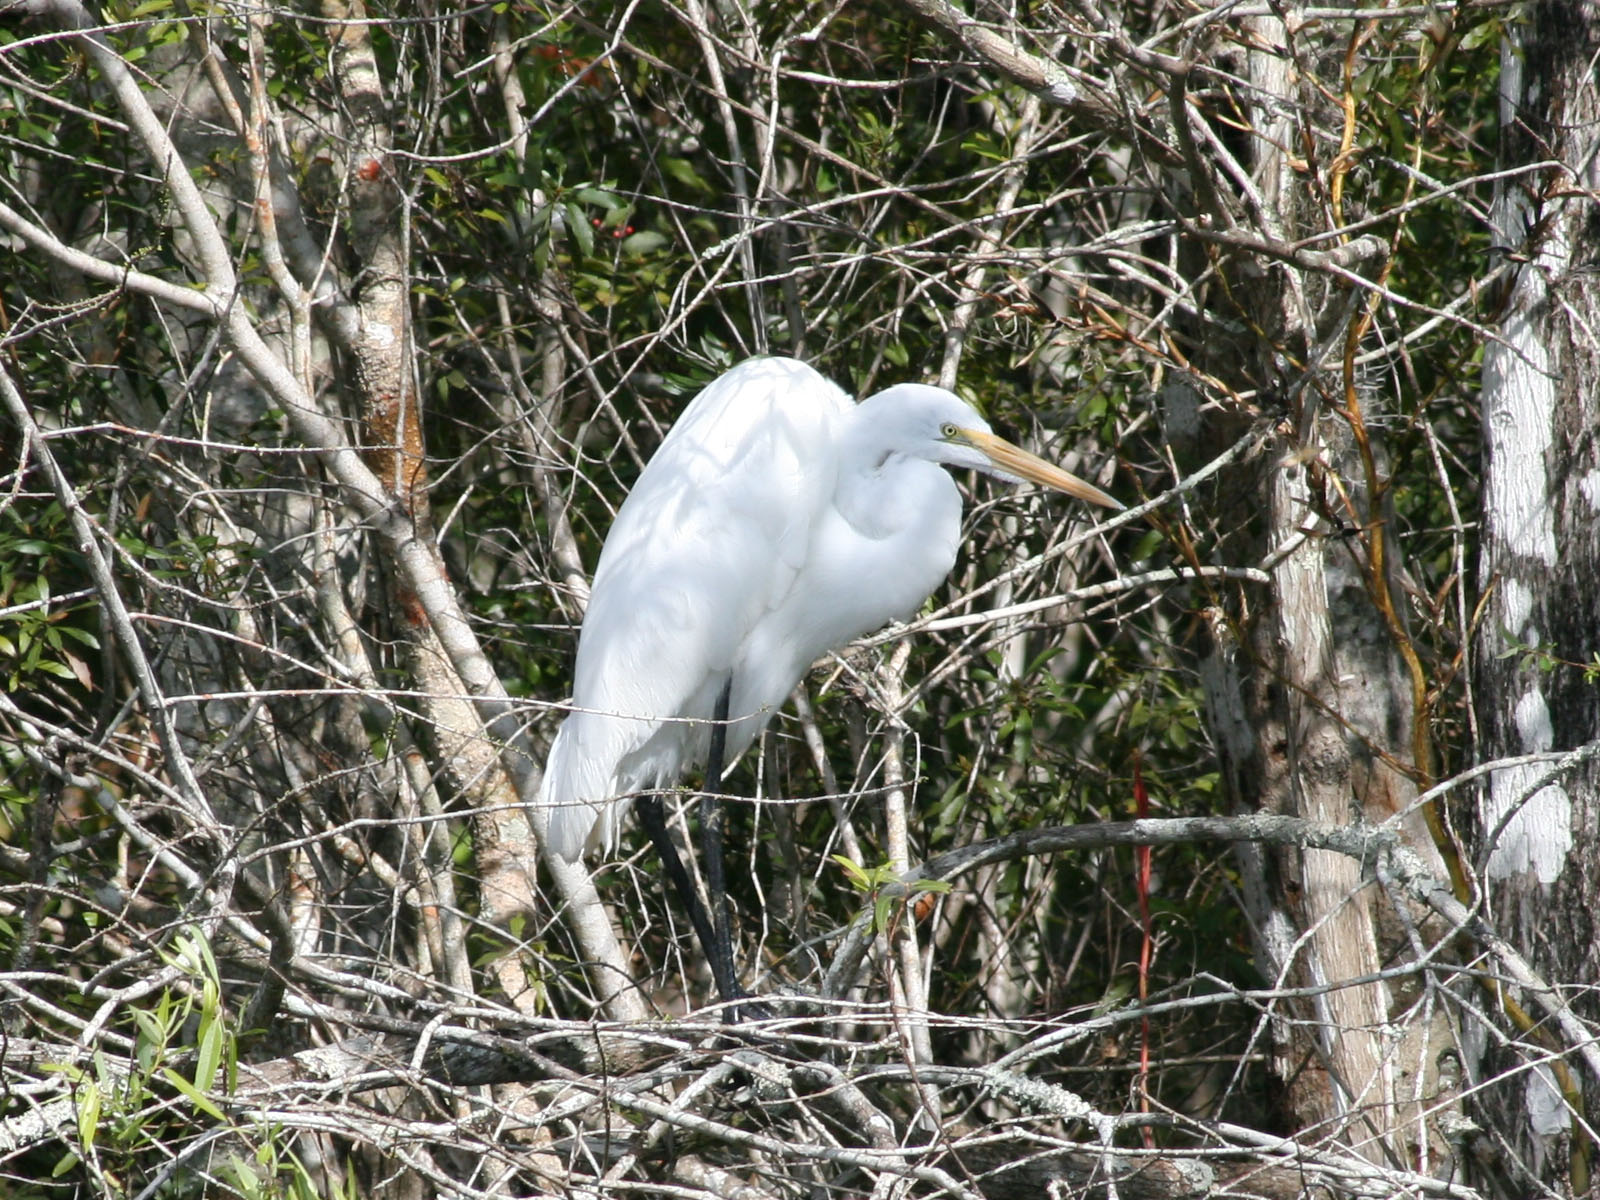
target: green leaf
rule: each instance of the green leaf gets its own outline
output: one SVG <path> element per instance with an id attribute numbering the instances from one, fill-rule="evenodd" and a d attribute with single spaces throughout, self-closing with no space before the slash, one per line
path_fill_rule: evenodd
<path id="1" fill-rule="evenodd" d="M 880 931 L 888 928 L 890 910 L 894 900 L 887 894 L 879 894 L 874 906 L 874 928 Z"/>
<path id="2" fill-rule="evenodd" d="M 712 192 L 712 187 L 697 171 L 691 162 L 686 159 L 668 156 L 658 159 L 664 172 L 675 181 L 700 192 Z"/>
<path id="3" fill-rule="evenodd" d="M 594 232 L 581 208 L 575 204 L 568 202 L 563 205 L 566 215 L 566 221 L 569 233 L 577 243 L 582 254 L 586 256 L 594 254 Z"/>
<path id="4" fill-rule="evenodd" d="M 851 884 L 859 890 L 865 891 L 871 887 L 871 879 L 869 874 L 862 866 L 844 854 L 836 854 L 831 856 L 834 861 L 843 867 L 850 879 Z"/>
<path id="5" fill-rule="evenodd" d="M 1462 51 L 1475 50 L 1499 38 L 1502 26 L 1498 19 L 1491 19 L 1482 22 L 1471 29 L 1461 38 L 1458 49 Z"/>
<path id="6" fill-rule="evenodd" d="M 168 1066 L 161 1069 L 161 1076 L 172 1086 L 208 1115 L 219 1121 L 226 1121 L 226 1115 L 212 1100 L 201 1092 L 188 1080 Z"/>
<path id="7" fill-rule="evenodd" d="M 80 1141 L 86 1150 L 93 1146 L 98 1130 L 103 1098 L 99 1085 L 94 1079 L 85 1079 L 77 1093 L 77 1122 Z"/>
<path id="8" fill-rule="evenodd" d="M 222 1057 L 224 1038 L 223 1021 L 217 1016 L 202 1019 L 198 1043 L 194 1084 L 199 1091 L 208 1091 L 215 1081 Z"/>
<path id="9" fill-rule="evenodd" d="M 1155 530 L 1150 530 L 1143 533 L 1128 556 L 1129 562 L 1140 562 L 1150 559 L 1163 544 L 1166 539 L 1164 534 Z"/>
<path id="10" fill-rule="evenodd" d="M 219 978 L 219 971 L 209 942 L 199 929 L 191 926 L 190 931 L 193 951 L 198 960 L 199 972 L 204 979 L 213 983 Z"/>
<path id="11" fill-rule="evenodd" d="M 962 143 L 962 149 L 992 161 L 1007 161 L 1010 155 L 1004 148 L 998 145 L 993 135 L 986 132 L 980 132 L 968 136 Z"/>
<path id="12" fill-rule="evenodd" d="M 1093 1012 L 1095 1016 L 1102 1016 L 1118 1007 L 1132 994 L 1133 988 L 1132 984 L 1126 979 L 1116 979 L 1108 986 L 1094 1007 Z"/>
<path id="13" fill-rule="evenodd" d="M 667 246 L 671 240 L 664 235 L 650 230 L 643 230 L 630 235 L 623 239 L 620 245 L 623 252 L 632 255 L 644 255 Z"/>
<path id="14" fill-rule="evenodd" d="M 235 1157 L 229 1161 L 228 1166 L 233 1175 L 235 1188 L 248 1200 L 254 1200 L 267 1194 L 255 1169 L 241 1158 Z"/>
<path id="15" fill-rule="evenodd" d="M 600 189 L 586 187 L 577 189 L 575 194 L 576 198 L 580 203 L 597 206 L 610 211 L 626 208 L 626 202 L 614 194 Z"/>

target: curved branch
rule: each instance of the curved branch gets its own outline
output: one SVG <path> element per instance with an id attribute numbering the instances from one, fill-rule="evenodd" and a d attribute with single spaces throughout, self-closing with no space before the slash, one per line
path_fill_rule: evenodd
<path id="1" fill-rule="evenodd" d="M 1246 842 L 1331 851 L 1357 860 L 1364 878 L 1383 876 L 1476 940 L 1555 1023 L 1571 1051 L 1580 1055 L 1595 1080 L 1600 1081 L 1600 1044 L 1565 1002 L 1560 991 L 1545 981 L 1515 948 L 1496 934 L 1476 911 L 1457 901 L 1448 882 L 1435 877 L 1406 843 L 1397 823 L 1332 825 L 1291 816 L 1259 813 L 1236 816 L 1152 819 L 1041 828 L 990 839 L 933 857 L 875 893 L 874 901 L 906 901 L 918 894 L 925 881 L 948 881 L 989 864 L 1046 854 L 1120 847 Z M 852 922 L 823 983 L 824 996 L 842 996 L 854 982 L 872 942 L 876 904 L 869 904 Z M 1598 742 L 1562 757 L 1552 773 L 1567 769 L 1595 753 Z"/>

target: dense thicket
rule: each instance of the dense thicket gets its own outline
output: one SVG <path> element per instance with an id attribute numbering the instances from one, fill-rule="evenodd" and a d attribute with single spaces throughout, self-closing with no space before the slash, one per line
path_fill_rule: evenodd
<path id="1" fill-rule="evenodd" d="M 1484 625 L 1533 583 L 1478 551 L 1485 513 L 1479 447 L 1520 464 L 1484 427 L 1483 359 L 1540 364 L 1504 319 L 1529 302 L 1529 264 L 1580 315 L 1592 136 L 1557 137 L 1594 104 L 1594 67 L 1548 53 L 1554 27 L 1586 47 L 1593 17 L 1558 6 L 1466 2 L 1348 10 L 1230 4 L 711 4 L 262 6 L 11 0 L 0 23 L 0 971 L 6 1083 L 0 1142 L 10 1187 L 34 1195 L 597 1194 L 674 1186 L 693 1196 L 1178 1194 L 1225 1182 L 1239 1194 L 1516 1195 L 1586 1188 L 1593 1004 L 1523 910 L 1496 941 L 1483 894 L 1523 867 L 1534 906 L 1556 867 L 1514 815 L 1595 731 L 1525 727 L 1541 679 L 1593 696 L 1594 588 L 1564 583 L 1569 624 Z M 1040 494 L 970 480 L 967 545 L 948 586 L 919 618 L 821 664 L 730 779 L 740 962 L 784 1023 L 748 1046 L 696 1019 L 710 981 L 641 837 L 587 872 L 539 862 L 527 807 L 565 696 L 589 577 L 615 507 L 683 404 L 723 368 L 761 353 L 799 355 L 860 396 L 900 379 L 939 382 L 974 400 L 997 428 L 1135 506 L 1112 522 Z M 1582 526 L 1581 452 L 1529 502 L 1564 494 L 1563 528 Z M 1562 86 L 1496 95 L 1504 45 L 1518 69 Z M 1550 333 L 1592 363 L 1594 328 L 1577 319 Z M 1491 755 L 1528 758 L 1480 795 Z M 1569 845 L 1595 806 L 1576 781 Z M 1569 407 L 1553 444 L 1593 438 Z"/>

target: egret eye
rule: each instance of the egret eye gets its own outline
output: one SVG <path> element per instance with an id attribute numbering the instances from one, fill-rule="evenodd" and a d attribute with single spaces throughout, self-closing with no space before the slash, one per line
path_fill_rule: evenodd
<path id="1" fill-rule="evenodd" d="M 940 432 L 942 438 L 946 440 L 955 440 L 959 432 L 958 426 L 953 423 L 947 422 L 941 425 Z"/>

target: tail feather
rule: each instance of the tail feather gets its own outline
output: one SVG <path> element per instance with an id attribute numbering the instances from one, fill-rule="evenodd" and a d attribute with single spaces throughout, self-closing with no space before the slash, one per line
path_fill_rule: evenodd
<path id="1" fill-rule="evenodd" d="M 550 750 L 540 788 L 539 804 L 547 814 L 546 842 L 549 850 L 564 860 L 574 862 L 581 858 L 598 814 L 594 804 L 577 799 L 570 766 L 571 724 L 570 718 L 558 731 Z"/>
<path id="2" fill-rule="evenodd" d="M 616 844 L 627 805 L 617 797 L 634 789 L 622 785 L 617 778 L 617 763 L 636 735 L 635 723 L 613 720 L 587 713 L 575 713 L 564 722 L 552 744 L 541 786 L 539 802 L 548 818 L 546 838 L 550 850 L 568 862 L 576 862 L 595 844 L 610 848 Z"/>

